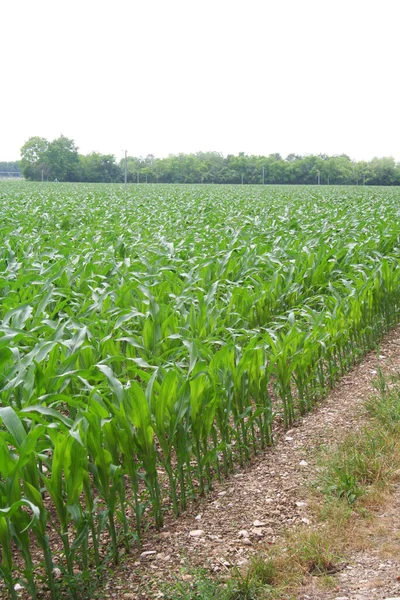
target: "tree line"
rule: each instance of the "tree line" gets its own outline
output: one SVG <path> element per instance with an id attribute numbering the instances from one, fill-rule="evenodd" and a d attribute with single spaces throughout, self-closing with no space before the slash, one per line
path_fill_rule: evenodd
<path id="1" fill-rule="evenodd" d="M 19 161 L 0 161 L 0 178 L 6 178 L 21 177 L 21 172 L 19 166 Z"/>
<path id="2" fill-rule="evenodd" d="M 126 174 L 128 183 L 205 183 L 228 184 L 307 184 L 400 185 L 400 163 L 396 163 L 392 157 L 374 158 L 370 161 L 355 161 L 345 154 L 337 156 L 289 154 L 285 159 L 279 154 L 264 156 L 247 155 L 243 153 L 225 156 L 217 152 L 200 152 L 192 154 L 169 155 L 165 158 L 157 158 L 152 155 L 144 157 L 129 157 L 118 162 L 114 155 L 106 155 L 95 152 L 85 155 L 80 154 L 73 140 L 62 135 L 50 142 L 44 138 L 32 137 L 21 148 L 20 170 L 26 179 L 36 181 L 123 182 Z"/>

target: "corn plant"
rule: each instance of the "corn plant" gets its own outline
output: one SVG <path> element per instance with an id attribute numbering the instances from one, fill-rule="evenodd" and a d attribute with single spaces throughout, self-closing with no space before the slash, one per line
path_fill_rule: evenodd
<path id="1" fill-rule="evenodd" d="M 42 186 L 20 182 L 0 185 L 0 323 L 0 567 L 4 589 L 15 599 L 15 582 L 20 582 L 34 599 L 41 594 L 37 573 L 44 577 L 53 599 L 66 591 L 52 575 L 56 557 L 73 598 L 78 592 L 73 578 L 76 568 L 96 577 L 109 557 L 104 541 L 111 540 L 111 558 L 117 563 L 122 544 L 126 552 L 140 546 L 146 526 L 162 527 L 165 510 L 171 508 L 177 516 L 190 500 L 211 490 L 215 476 L 222 479 L 272 442 L 273 421 L 278 413 L 288 428 L 299 415 L 308 412 L 367 351 L 377 346 L 383 335 L 399 322 L 400 295 L 399 194 L 398 189 L 266 187 L 146 186 L 123 193 L 119 186 Z M 42 553 L 40 565 L 34 559 L 33 546 Z M 55 538 L 63 549 L 53 547 Z"/>

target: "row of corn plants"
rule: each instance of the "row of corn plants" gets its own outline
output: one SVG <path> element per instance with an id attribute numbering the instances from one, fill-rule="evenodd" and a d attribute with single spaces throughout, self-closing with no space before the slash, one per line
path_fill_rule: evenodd
<path id="1" fill-rule="evenodd" d="M 19 584 L 35 599 L 45 585 L 52 600 L 61 596 L 60 587 L 73 598 L 79 598 L 78 573 L 95 578 L 110 558 L 118 563 L 120 552 L 139 547 L 145 526 L 162 527 L 166 509 L 178 515 L 192 499 L 211 490 L 214 479 L 224 477 L 272 442 L 273 420 L 278 413 L 288 428 L 298 414 L 305 414 L 399 319 L 400 284 L 399 253 L 399 190 L 334 188 L 323 193 L 312 188 L 258 188 L 143 186 L 130 195 L 116 186 L 45 186 L 18 183 L 0 186 L 0 212 L 3 224 L 0 254 L 0 570 L 5 588 L 14 600 Z M 60 567 L 63 577 L 54 579 L 54 566 Z"/>

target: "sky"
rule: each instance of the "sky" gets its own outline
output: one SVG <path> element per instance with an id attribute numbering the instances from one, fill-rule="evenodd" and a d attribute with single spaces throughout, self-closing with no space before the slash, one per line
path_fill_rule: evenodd
<path id="1" fill-rule="evenodd" d="M 62 134 L 74 140 L 81 153 L 96 151 L 122 158 L 125 148 L 131 156 L 176 154 L 211 150 L 227 154 L 314 154 L 347 154 L 355 160 L 368 160 L 376 156 L 392 156 L 400 162 L 399 75 L 399 43 L 400 0 L 115 0 L 111 2 L 86 0 L 22 0 L 2 3 L 0 18 L 1 85 L 0 90 L 0 160 L 19 160 L 21 146 L 33 135 L 53 139 Z"/>

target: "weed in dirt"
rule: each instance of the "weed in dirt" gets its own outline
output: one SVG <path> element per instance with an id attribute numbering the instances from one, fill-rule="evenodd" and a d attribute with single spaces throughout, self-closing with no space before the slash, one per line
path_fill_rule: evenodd
<path id="1" fill-rule="evenodd" d="M 200 569 L 190 573 L 191 578 L 190 581 L 186 580 L 178 580 L 173 584 L 169 584 L 163 587 L 164 600 L 208 600 L 224 598 L 224 591 L 219 583 L 210 578 L 207 571 Z"/>
<path id="2" fill-rule="evenodd" d="M 294 567 L 299 567 L 303 572 L 318 575 L 328 574 L 334 571 L 338 562 L 341 558 L 340 554 L 336 549 L 332 537 L 326 530 L 322 531 L 315 530 L 301 529 L 293 540 L 290 550 L 290 561 Z"/>
<path id="3" fill-rule="evenodd" d="M 330 575 L 324 574 L 319 577 L 319 581 L 318 582 L 320 587 L 327 590 L 332 590 L 332 589 L 337 587 L 337 581 Z"/>
<path id="4" fill-rule="evenodd" d="M 375 428 L 371 430 L 365 429 L 359 434 L 350 435 L 341 446 L 326 459 L 323 472 L 319 482 L 319 488 L 327 497 L 332 496 L 345 501 L 351 506 L 367 492 L 369 487 L 373 485 L 384 487 L 392 479 L 399 465 L 400 454 L 399 441 L 386 431 Z"/>
<path id="5" fill-rule="evenodd" d="M 232 572 L 232 576 L 225 582 L 212 579 L 206 570 L 198 570 L 188 573 L 191 577 L 189 581 L 178 581 L 163 587 L 164 600 L 210 600 L 214 599 L 223 600 L 268 600 L 274 597 L 272 583 L 276 573 L 275 564 L 272 559 L 266 560 L 260 556 L 253 559 L 248 570 L 244 573 L 237 568 Z"/>
<path id="6" fill-rule="evenodd" d="M 346 502 L 338 502 L 336 498 L 329 496 L 323 504 L 318 506 L 318 517 L 321 522 L 326 522 L 333 526 L 339 531 L 348 526 L 350 520 L 355 514 L 351 506 Z"/>
<path id="7" fill-rule="evenodd" d="M 374 396 L 367 401 L 366 408 L 369 415 L 378 421 L 378 422 L 384 429 L 393 434 L 400 434 L 400 380 L 399 375 L 392 377 L 389 384 L 379 369 L 378 376 L 373 384 L 378 393 L 378 396 Z"/>
<path id="8" fill-rule="evenodd" d="M 364 428 L 361 433 L 350 435 L 325 461 L 323 473 L 319 484 L 320 490 L 328 496 L 332 496 L 346 500 L 349 505 L 354 504 L 360 497 L 364 496 L 371 486 L 375 486 L 375 493 L 378 488 L 385 488 L 396 476 L 400 467 L 400 442 L 399 438 L 400 426 L 400 388 L 398 378 L 392 378 L 390 384 L 380 370 L 374 384 L 378 394 L 372 397 L 366 403 L 367 412 L 373 420 L 370 428 Z"/>
<path id="9" fill-rule="evenodd" d="M 102 584 L 103 582 L 100 578 L 95 578 L 88 572 L 76 572 L 73 577 L 66 575 L 63 576 L 62 585 L 58 591 L 60 600 L 63 598 L 70 598 L 70 590 L 74 590 L 76 600 L 85 600 L 96 597 L 97 592 L 101 595 Z"/>
<path id="10" fill-rule="evenodd" d="M 263 585 L 273 586 L 277 573 L 277 569 L 275 561 L 270 557 L 266 559 L 266 558 L 260 555 L 253 558 L 250 565 L 249 572 L 253 580 L 257 580 Z"/>
<path id="11" fill-rule="evenodd" d="M 238 569 L 236 570 L 233 578 L 229 581 L 226 591 L 226 595 L 224 600 L 258 600 L 270 598 L 269 592 L 270 590 L 270 586 L 266 587 L 257 577 L 257 568 L 255 572 L 250 568 L 245 574 L 241 573 Z"/>

